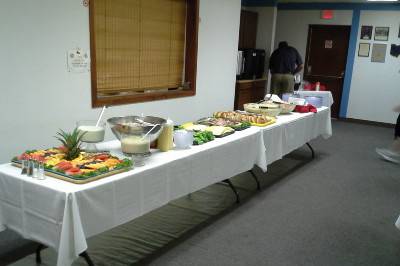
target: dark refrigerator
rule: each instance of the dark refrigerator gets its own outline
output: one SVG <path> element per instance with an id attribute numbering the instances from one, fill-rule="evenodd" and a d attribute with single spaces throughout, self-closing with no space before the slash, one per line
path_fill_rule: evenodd
<path id="1" fill-rule="evenodd" d="M 257 49 L 245 49 L 239 51 L 238 58 L 238 68 L 239 72 L 237 74 L 238 79 L 255 79 L 262 78 L 264 74 L 265 67 L 265 50 Z"/>

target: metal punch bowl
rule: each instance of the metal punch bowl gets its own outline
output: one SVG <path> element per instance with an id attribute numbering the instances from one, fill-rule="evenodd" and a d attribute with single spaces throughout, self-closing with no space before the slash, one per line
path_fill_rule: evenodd
<path id="1" fill-rule="evenodd" d="M 141 136 L 145 134 L 151 130 L 154 125 L 158 124 L 149 134 L 150 140 L 151 142 L 156 140 L 159 136 L 162 130 L 166 120 L 162 118 L 150 116 L 143 116 L 145 117 L 137 116 L 127 116 L 123 117 L 114 117 L 107 120 L 110 125 L 112 131 L 119 141 L 123 134 L 128 135 L 136 135 Z"/>

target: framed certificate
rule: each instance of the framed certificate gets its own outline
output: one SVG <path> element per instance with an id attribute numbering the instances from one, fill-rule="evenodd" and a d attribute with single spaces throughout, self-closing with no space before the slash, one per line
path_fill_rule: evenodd
<path id="1" fill-rule="evenodd" d="M 389 33 L 389 27 L 375 27 L 375 31 L 374 40 L 381 41 L 388 41 Z"/>
<path id="2" fill-rule="evenodd" d="M 373 45 L 371 57 L 371 62 L 385 63 L 386 54 L 387 46 L 386 44 L 374 43 Z"/>
<path id="3" fill-rule="evenodd" d="M 369 57 L 370 49 L 370 43 L 359 43 L 359 47 L 358 54 L 359 57 Z"/>
<path id="4" fill-rule="evenodd" d="M 365 40 L 371 40 L 372 38 L 373 26 L 367 26 L 363 25 L 361 28 L 361 32 L 360 39 Z"/>

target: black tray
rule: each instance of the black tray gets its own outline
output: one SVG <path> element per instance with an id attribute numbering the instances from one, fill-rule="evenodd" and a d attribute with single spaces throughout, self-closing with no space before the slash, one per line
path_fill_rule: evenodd
<path id="1" fill-rule="evenodd" d="M 231 135 L 235 133 L 235 129 L 234 131 L 228 132 L 221 135 L 214 135 L 215 138 L 221 138 Z"/>

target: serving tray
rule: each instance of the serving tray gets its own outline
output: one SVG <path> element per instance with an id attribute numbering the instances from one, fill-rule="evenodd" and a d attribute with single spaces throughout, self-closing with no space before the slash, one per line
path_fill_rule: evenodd
<path id="1" fill-rule="evenodd" d="M 247 126 L 237 127 L 230 127 L 232 128 L 236 131 L 242 131 L 251 127 L 251 125 Z"/>
<path id="2" fill-rule="evenodd" d="M 243 122 L 237 122 L 240 123 L 240 126 L 228 126 L 228 125 L 224 127 L 229 127 L 235 130 L 236 131 L 241 131 L 247 129 L 251 127 L 251 125 L 245 126 Z M 202 118 L 198 120 L 197 121 L 196 123 L 209 126 L 212 126 L 212 124 L 209 124 L 207 123 L 207 119 L 211 119 L 214 117 L 204 117 L 206 118 Z"/>
<path id="3" fill-rule="evenodd" d="M 95 176 L 89 177 L 77 177 L 63 173 L 50 169 L 45 169 L 45 175 L 48 176 L 68 182 L 76 184 L 84 184 L 88 183 L 107 177 L 123 172 L 130 170 L 133 167 L 123 167 L 125 168 L 121 168 L 114 170 L 109 171 Z M 17 167 L 22 168 L 22 164 L 21 162 L 16 160 L 11 160 L 12 165 Z"/>
<path id="4" fill-rule="evenodd" d="M 231 135 L 235 133 L 235 131 L 229 131 L 231 132 L 227 132 L 221 135 L 214 135 L 215 138 L 221 138 Z"/>
<path id="5" fill-rule="evenodd" d="M 263 127 L 269 126 L 270 125 L 276 123 L 276 118 L 272 118 L 269 122 L 262 124 L 255 123 L 251 123 L 252 126 Z"/>

